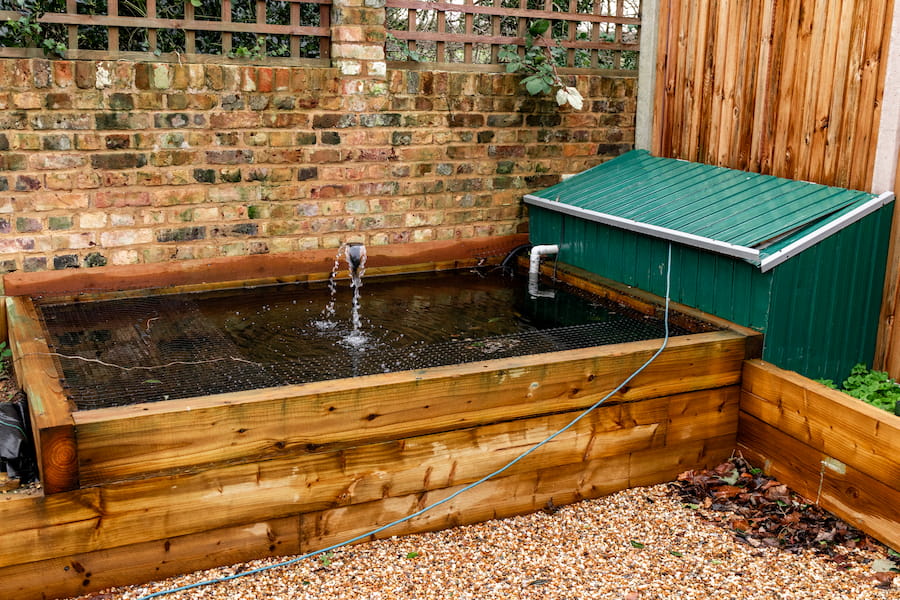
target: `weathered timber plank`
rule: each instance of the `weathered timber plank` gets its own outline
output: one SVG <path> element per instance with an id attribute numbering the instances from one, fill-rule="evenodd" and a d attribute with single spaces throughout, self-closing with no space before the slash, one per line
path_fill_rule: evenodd
<path id="1" fill-rule="evenodd" d="M 900 547 L 900 520 L 896 511 L 900 503 L 900 491 L 859 471 L 851 466 L 836 462 L 828 455 L 803 443 L 750 415 L 742 412 L 740 416 L 738 446 L 746 459 L 811 501 L 817 502 L 824 508 L 875 538 L 894 548 Z"/>
<path id="2" fill-rule="evenodd" d="M 264 286 L 293 283 L 314 285 L 327 283 L 332 275 L 330 271 L 312 272 L 271 277 L 174 285 L 162 288 L 101 291 L 58 294 L 52 296 L 54 302 L 89 302 L 140 297 L 151 295 L 170 295 L 216 291 L 250 289 Z M 491 264 L 490 260 L 469 259 L 462 260 L 438 261 L 405 265 L 395 265 L 380 267 L 367 267 L 366 274 L 367 282 L 376 277 L 403 274 L 414 274 L 470 268 L 480 264 Z M 349 273 L 345 268 L 336 272 L 336 280 L 350 280 Z M 333 268 L 333 255 L 332 262 L 327 268 Z"/>
<path id="3" fill-rule="evenodd" d="M 414 494 L 470 483 L 494 471 L 572 421 L 580 413 L 574 412 L 501 423 L 437 434 L 247 464 L 223 466 L 200 472 L 111 484 L 74 493 L 55 495 L 34 505 L 18 504 L 18 510 L 0 510 L 0 516 L 8 525 L 0 546 L 0 564 L 6 565 L 53 558 L 61 547 L 73 554 L 216 529 L 242 523 Z M 660 450 L 652 459 L 668 465 L 668 447 L 703 443 L 711 432 L 734 443 L 738 388 L 695 392 L 674 397 L 602 406 L 504 473 L 516 475 L 542 469 L 566 469 L 573 465 Z M 695 426 L 696 420 L 709 428 Z M 30 543 L 39 537 L 43 543 Z"/>
<path id="4" fill-rule="evenodd" d="M 41 600 L 72 597 L 114 586 L 143 583 L 202 569 L 272 556 L 299 554 L 299 521 L 298 516 L 231 527 L 201 533 L 87 553 L 82 553 L 31 563 L 0 568 L 0 597 L 21 600 Z"/>
<path id="5" fill-rule="evenodd" d="M 71 414 L 73 406 L 64 393 L 59 380 L 59 375 L 40 327 L 40 323 L 33 302 L 28 298 L 10 297 L 5 300 L 10 327 L 10 347 L 13 353 L 13 363 L 15 371 L 28 398 L 32 430 L 44 493 L 51 494 L 77 488 L 79 483 L 77 453 L 74 424 Z"/>
<path id="6" fill-rule="evenodd" d="M 75 413 L 81 476 L 84 482 L 97 483 L 181 469 L 193 465 L 276 456 L 312 445 L 375 442 L 536 415 L 586 408 L 608 393 L 656 351 L 660 341 L 647 341 L 560 353 L 552 353 L 416 371 L 370 376 L 169 402 L 121 407 Z M 631 401 L 736 384 L 739 380 L 745 337 L 732 332 L 722 331 L 673 338 L 665 352 L 614 399 Z"/>
<path id="7" fill-rule="evenodd" d="M 830 389 L 793 372 L 783 370 L 764 362 L 756 360 L 745 363 L 741 406 L 742 410 L 811 447 L 843 462 L 878 480 L 900 489 L 900 463 L 897 459 L 900 454 L 900 418 L 835 390 Z"/>
<path id="8" fill-rule="evenodd" d="M 5 531 L 13 532 L 28 530 L 48 530 L 60 525 L 68 526 L 74 523 L 85 523 L 87 527 L 92 527 L 101 515 L 101 491 L 97 488 L 92 488 L 51 495 L 24 496 L 12 495 L 3 496 L 0 502 L 0 522 L 4 523 Z M 0 536 L 0 555 L 14 555 L 18 550 L 16 542 Z M 0 558 L 0 565 L 10 564 Z"/>
<path id="9" fill-rule="evenodd" d="M 699 440 L 714 436 L 719 437 L 728 435 L 737 436 L 738 415 L 740 400 L 740 390 L 738 386 L 728 387 L 669 397 L 668 408 L 668 426 L 666 432 L 666 445 Z"/>
<path id="10" fill-rule="evenodd" d="M 875 153 L 881 117 L 887 57 L 885 50 L 890 47 L 893 11 L 891 0 L 880 2 L 870 2 L 869 7 L 866 41 L 863 50 L 863 62 L 861 66 L 861 89 L 856 111 L 857 131 L 853 146 L 847 148 L 848 153 L 855 158 L 849 164 L 850 171 L 848 177 L 850 183 L 847 187 L 867 190 L 871 189 Z"/>
<path id="11" fill-rule="evenodd" d="M 668 48 L 674 48 L 674 40 L 678 28 L 672 23 L 674 11 L 671 6 L 678 4 L 673 0 L 660 0 L 658 14 L 659 19 L 656 54 L 654 64 L 656 85 L 653 91 L 653 101 L 651 139 L 651 153 L 656 156 L 669 156 L 670 150 L 671 131 L 669 113 L 671 106 L 670 98 L 675 86 L 673 73 L 676 68 L 671 63 L 672 52 Z"/>
<path id="12" fill-rule="evenodd" d="M 728 456 L 734 447 L 733 435 L 704 441 L 678 445 L 661 450 L 644 451 L 557 468 L 551 468 L 490 480 L 468 491 L 416 518 L 383 531 L 376 536 L 380 538 L 435 530 L 536 511 L 544 507 L 552 500 L 554 505 L 562 505 L 588 498 L 599 497 L 633 486 L 666 481 L 685 470 L 716 464 Z M 448 497 L 464 486 L 457 486 L 426 493 L 385 499 L 369 503 L 304 514 L 301 518 L 301 547 L 304 552 L 320 549 L 364 534 L 377 526 L 383 526 Z"/>
<path id="13" fill-rule="evenodd" d="M 750 153 L 747 171 L 762 172 L 763 153 L 765 153 L 771 133 L 771 122 L 768 104 L 771 63 L 770 59 L 773 55 L 773 20 L 772 16 L 775 9 L 773 0 L 763 1 L 759 36 L 755 40 L 754 46 L 758 53 L 754 66 L 755 72 L 755 88 L 752 92 L 753 99 L 752 113 L 748 112 L 745 116 L 750 123 L 750 135 L 743 139 L 745 145 L 750 140 Z M 748 96 L 752 91 L 748 89 Z"/>
<path id="14" fill-rule="evenodd" d="M 812 128 L 808 166 L 808 180 L 820 182 L 824 169 L 827 130 L 831 119 L 831 101 L 836 70 L 835 65 L 839 34 L 841 7 L 840 0 L 829 0 L 824 19 L 815 21 L 819 23 L 825 23 L 824 27 L 820 26 L 816 31 L 822 33 L 821 64 L 828 67 L 819 69 L 819 79 L 817 87 L 813 88 L 812 117 Z"/>
<path id="15" fill-rule="evenodd" d="M 704 105 L 702 92 L 708 78 L 706 54 L 708 43 L 708 37 L 715 37 L 709 32 L 710 26 L 710 2 L 695 3 L 686 2 L 693 7 L 692 16 L 687 29 L 683 34 L 690 50 L 691 55 L 686 63 L 686 68 L 690 70 L 689 78 L 691 102 L 691 111 L 687 113 L 689 121 L 680 126 L 687 131 L 687 143 L 682 145 L 683 151 L 677 156 L 692 160 L 696 160 L 699 156 L 699 149 L 702 144 L 700 138 L 701 124 L 706 120 L 700 117 Z"/>

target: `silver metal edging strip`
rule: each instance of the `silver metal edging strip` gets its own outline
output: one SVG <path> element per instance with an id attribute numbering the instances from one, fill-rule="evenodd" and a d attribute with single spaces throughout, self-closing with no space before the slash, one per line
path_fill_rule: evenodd
<path id="1" fill-rule="evenodd" d="M 869 215 L 894 200 L 894 194 L 890 192 L 885 192 L 828 224 L 764 258 L 760 262 L 760 268 L 763 273 L 769 270 L 814 245 L 822 240 Z"/>
<path id="2" fill-rule="evenodd" d="M 752 248 L 731 244 L 708 238 L 611 215 L 597 212 L 534 196 L 529 194 L 523 197 L 527 203 L 574 216 L 624 229 L 647 234 L 655 237 L 677 242 L 750 261 L 755 264 L 759 264 L 759 251 Z"/>

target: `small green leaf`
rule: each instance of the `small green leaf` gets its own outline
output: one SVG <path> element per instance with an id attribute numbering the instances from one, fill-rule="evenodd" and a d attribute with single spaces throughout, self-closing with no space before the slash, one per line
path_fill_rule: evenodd
<path id="1" fill-rule="evenodd" d="M 669 554 L 676 557 L 682 557 L 684 556 L 683 553 L 677 551 L 671 550 L 669 550 Z"/>
<path id="2" fill-rule="evenodd" d="M 630 541 L 631 546 L 638 549 L 641 549 L 645 548 L 645 544 L 642 543 L 634 540 Z"/>
<path id="3" fill-rule="evenodd" d="M 528 92 L 533 95 L 536 95 L 544 92 L 546 86 L 543 81 L 539 78 L 532 78 L 525 81 L 525 86 Z"/>
<path id="4" fill-rule="evenodd" d="M 550 25 L 549 20 L 545 19 L 540 19 L 531 24 L 529 29 L 529 33 L 535 36 L 542 35 L 549 29 Z"/>
<path id="5" fill-rule="evenodd" d="M 413 559 L 418 557 L 419 553 L 415 551 L 411 551 L 406 554 L 406 558 L 409 559 Z"/>
<path id="6" fill-rule="evenodd" d="M 162 382 L 161 380 L 155 379 L 146 379 L 148 380 L 144 380 L 143 383 L 154 384 L 161 384 Z"/>

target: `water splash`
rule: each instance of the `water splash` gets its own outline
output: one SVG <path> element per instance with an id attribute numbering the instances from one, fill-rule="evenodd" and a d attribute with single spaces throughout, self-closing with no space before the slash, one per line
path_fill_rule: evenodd
<path id="1" fill-rule="evenodd" d="M 345 250 L 345 245 L 342 244 L 338 249 L 334 261 L 328 284 L 330 295 L 330 299 L 322 313 L 321 319 L 314 321 L 315 327 L 321 331 L 327 331 L 333 329 L 337 324 L 334 320 L 337 289 L 336 277 L 340 269 L 340 262 Z"/>
<path id="2" fill-rule="evenodd" d="M 347 261 L 351 280 L 350 285 L 353 292 L 351 306 L 351 331 L 341 337 L 340 343 L 354 349 L 364 349 L 370 338 L 361 332 L 362 320 L 360 313 L 360 289 L 363 285 L 362 281 L 365 271 L 367 256 L 365 246 L 360 243 L 347 243 L 340 246 L 336 254 L 328 285 L 330 293 L 330 299 L 323 311 L 321 318 L 313 323 L 318 330 L 323 332 L 334 330 L 338 324 L 334 318 L 336 313 L 337 281 L 337 276 L 340 269 L 342 257 Z"/>
<path id="3" fill-rule="evenodd" d="M 353 328 L 351 336 L 358 336 L 361 325 L 361 320 L 359 306 L 360 293 L 367 257 L 365 247 L 361 245 L 348 246 L 346 252 L 348 263 L 351 264 L 351 286 L 353 293 L 351 308 L 351 321 Z"/>

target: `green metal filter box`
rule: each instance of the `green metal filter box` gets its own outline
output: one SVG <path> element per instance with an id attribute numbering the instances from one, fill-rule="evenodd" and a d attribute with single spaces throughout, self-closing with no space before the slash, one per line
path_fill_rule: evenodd
<path id="1" fill-rule="evenodd" d="M 842 379 L 857 362 L 871 363 L 877 332 L 893 206 L 893 194 L 873 194 L 653 156 L 637 149 L 527 197 L 532 244 L 559 244 L 559 260 L 616 281 L 661 295 L 665 295 L 667 251 L 672 243 L 671 299 L 764 332 L 763 359 L 813 378 Z"/>

